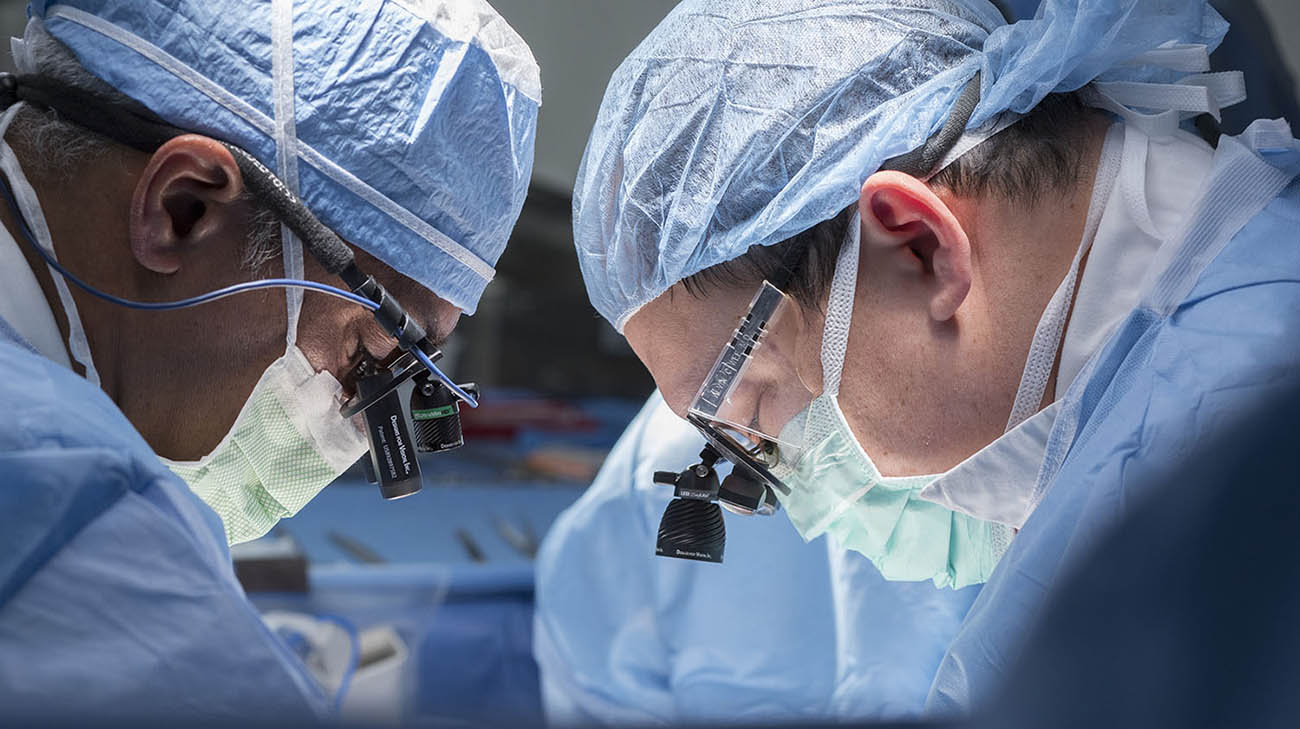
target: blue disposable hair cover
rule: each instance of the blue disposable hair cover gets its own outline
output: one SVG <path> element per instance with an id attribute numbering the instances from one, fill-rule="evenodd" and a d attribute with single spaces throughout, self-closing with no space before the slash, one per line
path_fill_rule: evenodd
<path id="1" fill-rule="evenodd" d="M 1045 0 L 1037 16 L 1010 26 L 987 0 L 687 0 L 676 7 L 613 73 L 578 174 L 573 199 L 575 246 L 593 306 L 620 331 L 632 313 L 686 277 L 744 254 L 751 246 L 776 244 L 833 216 L 857 199 L 861 184 L 884 161 L 918 148 L 941 126 L 968 80 L 981 71 L 981 100 L 966 128 L 981 128 L 1006 111 L 1026 113 L 1049 93 L 1075 90 L 1094 80 L 1170 81 L 1173 72 L 1133 61 L 1144 52 L 1180 44 L 1218 45 L 1228 25 L 1204 0 Z"/>
<path id="2" fill-rule="evenodd" d="M 244 147 L 282 176 L 294 166 L 301 198 L 322 221 L 346 239 L 468 313 L 473 312 L 520 211 L 531 173 L 540 87 L 539 71 L 530 51 L 513 29 L 484 0 L 134 0 L 72 0 L 56 3 L 35 0 L 27 13 L 72 50 L 86 69 L 175 125 Z"/>

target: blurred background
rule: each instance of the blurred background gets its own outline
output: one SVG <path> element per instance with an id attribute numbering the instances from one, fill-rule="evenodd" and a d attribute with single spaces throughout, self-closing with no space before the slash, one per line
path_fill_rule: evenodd
<path id="1" fill-rule="evenodd" d="M 446 356 L 452 372 L 483 387 L 483 407 L 464 416 L 466 447 L 423 460 L 425 490 L 401 501 L 385 502 L 359 472 L 350 472 L 266 538 L 236 549 L 237 570 L 255 602 L 326 683 L 345 690 L 344 716 L 374 719 L 539 720 L 540 714 L 536 669 L 531 656 L 532 557 L 555 516 L 581 494 L 624 427 L 654 386 L 624 341 L 590 307 L 577 267 L 570 224 L 572 185 L 607 80 L 615 67 L 674 4 L 668 0 L 489 0 L 529 43 L 542 70 L 543 93 L 531 190 L 510 243 L 475 316 L 462 321 Z M 1217 68 L 1244 68 L 1252 103 L 1227 115 L 1224 130 L 1236 133 L 1254 116 L 1285 116 L 1300 122 L 1294 99 L 1300 92 L 1300 4 L 1294 0 L 1226 0 L 1214 3 L 1241 32 L 1217 54 Z M 24 0 L 0 0 L 0 32 L 22 35 Z M 341 641 L 358 647 L 358 662 L 332 660 Z M 1008 14 L 1032 12 L 1037 0 L 1004 0 Z M 13 70 L 8 49 L 0 55 L 0 69 Z M 646 544 L 646 560 L 653 559 L 653 544 Z"/>

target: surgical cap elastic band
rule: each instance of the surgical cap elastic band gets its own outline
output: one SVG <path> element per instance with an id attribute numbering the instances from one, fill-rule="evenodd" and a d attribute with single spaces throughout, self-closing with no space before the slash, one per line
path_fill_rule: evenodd
<path id="1" fill-rule="evenodd" d="M 292 28 L 292 0 L 272 0 L 272 82 L 274 97 L 276 164 L 277 175 L 295 196 L 300 196 L 294 99 Z M 287 224 L 281 222 L 282 260 L 283 271 L 286 278 L 299 279 L 305 278 L 302 244 Z M 285 290 L 287 313 L 286 347 L 293 347 L 296 343 L 297 328 L 304 292 L 301 288 L 291 287 Z"/>

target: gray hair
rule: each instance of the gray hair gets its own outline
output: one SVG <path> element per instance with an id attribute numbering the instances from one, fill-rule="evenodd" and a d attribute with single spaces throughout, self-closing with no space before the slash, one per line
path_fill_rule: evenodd
<path id="1" fill-rule="evenodd" d="M 27 167 L 64 184 L 70 183 L 82 166 L 100 161 L 122 145 L 116 142 L 64 119 L 56 112 L 26 105 L 14 116 L 6 135 L 33 153 L 32 159 L 23 161 Z M 71 86 L 94 91 L 116 103 L 139 107 L 138 102 L 114 88 L 84 68 L 73 53 L 38 22 L 30 22 L 24 34 L 22 50 L 15 59 L 20 73 L 41 75 Z M 245 190 L 243 196 L 251 211 L 248 223 L 247 239 L 241 258 L 242 265 L 257 274 L 281 255 L 280 225 L 274 214 Z"/>

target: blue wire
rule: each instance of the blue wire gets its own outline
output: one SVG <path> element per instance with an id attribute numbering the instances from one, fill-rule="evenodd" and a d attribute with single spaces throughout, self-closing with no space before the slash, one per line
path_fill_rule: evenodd
<path id="1" fill-rule="evenodd" d="M 428 369 L 454 394 L 472 408 L 478 408 L 478 403 L 476 399 L 458 385 L 449 377 L 433 364 L 429 356 L 417 347 L 410 350 L 422 364 Z"/>
<path id="2" fill-rule="evenodd" d="M 37 243 L 13 196 L 8 184 L 1 184 L 0 190 L 10 207 L 15 213 L 27 243 L 41 256 L 48 265 L 84 291 L 105 301 L 130 308 L 142 310 L 175 310 L 199 305 L 232 295 L 256 289 L 276 287 L 288 288 L 294 287 L 312 290 L 345 299 L 374 311 L 378 309 L 378 304 L 351 292 L 321 283 L 296 279 L 282 278 L 266 279 L 236 284 L 190 298 L 168 302 L 141 302 L 123 298 L 104 292 L 82 280 L 59 263 L 47 250 Z"/>
<path id="3" fill-rule="evenodd" d="M 239 283 L 193 297 L 169 302 L 141 302 L 123 298 L 102 291 L 84 281 L 63 266 L 45 249 L 36 242 L 24 219 L 19 215 L 19 223 L 27 241 L 48 265 L 74 284 L 91 295 L 111 303 L 138 310 L 176 310 L 196 306 L 240 293 L 263 288 L 301 288 L 320 292 L 353 302 L 371 311 L 378 310 L 379 304 L 357 294 L 322 283 L 290 278 L 272 278 Z M 436 366 L 428 356 L 417 346 L 410 350 L 423 365 L 431 372 L 454 394 L 472 408 L 478 408 L 477 400 L 457 384 Z M 6 184 L 0 188 L 13 210 L 19 210 Z"/>
<path id="4" fill-rule="evenodd" d="M 78 278 L 55 260 L 37 244 L 36 249 L 49 265 L 80 288 L 101 299 L 130 308 L 145 310 L 174 310 L 195 306 L 240 293 L 261 288 L 282 287 L 297 287 L 321 292 L 351 301 L 373 311 L 378 309 L 378 304 L 358 295 L 329 285 L 311 281 L 286 278 L 275 278 L 239 283 L 186 299 L 168 302 L 140 302 L 122 298 L 99 290 Z M 477 400 L 457 384 L 436 366 L 428 356 L 416 346 L 410 350 L 420 362 L 460 399 L 473 408 L 478 408 Z"/>
<path id="5" fill-rule="evenodd" d="M 305 280 L 285 278 L 272 278 L 239 283 L 193 297 L 169 302 L 141 302 L 123 298 L 102 291 L 82 280 L 55 260 L 44 248 L 33 243 L 33 246 L 46 263 L 67 279 L 88 293 L 106 301 L 126 307 L 141 310 L 174 310 L 192 307 L 236 294 L 256 289 L 278 287 L 285 288 L 294 287 L 313 290 L 348 300 L 372 311 L 378 309 L 378 304 L 356 294 L 326 284 Z"/>

